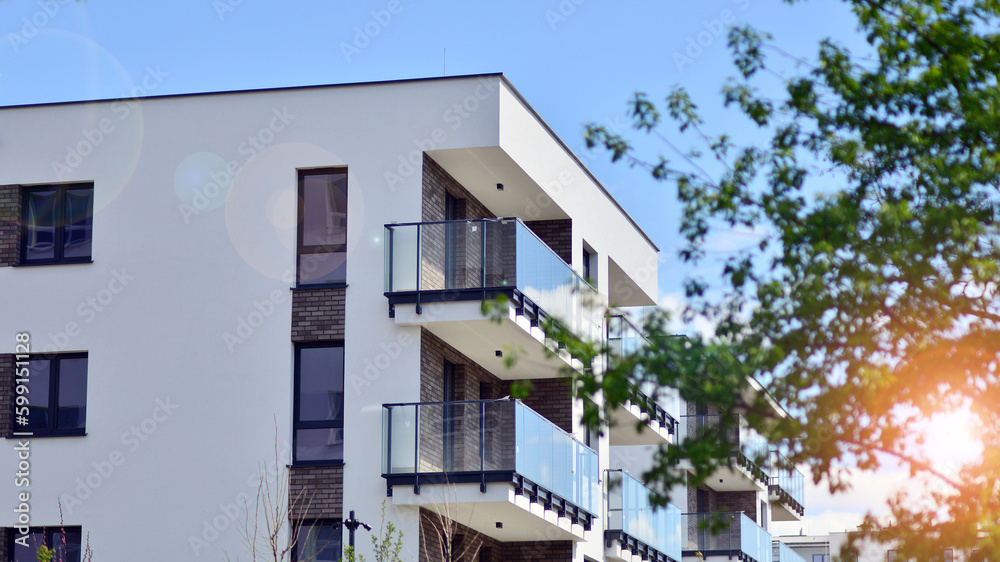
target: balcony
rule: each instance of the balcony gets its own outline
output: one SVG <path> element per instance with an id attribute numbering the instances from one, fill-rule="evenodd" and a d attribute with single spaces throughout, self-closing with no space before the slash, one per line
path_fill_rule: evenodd
<path id="1" fill-rule="evenodd" d="M 383 406 L 383 476 L 394 505 L 417 506 L 437 511 L 451 519 L 501 541 L 536 541 L 541 531 L 549 540 L 583 540 L 585 531 L 590 529 L 600 504 L 598 456 L 595 452 L 519 401 L 505 399 L 488 401 L 388 404 Z"/>
<path id="2" fill-rule="evenodd" d="M 453 347 L 501 378 L 549 378 L 559 376 L 559 368 L 566 364 L 582 368 L 545 336 L 539 324 L 549 318 L 554 318 L 579 338 L 595 340 L 601 337 L 601 308 L 596 291 L 520 220 L 511 218 L 385 225 L 385 294 L 389 302 L 390 314 L 398 325 L 417 325 L 425 327 Z M 509 304 L 499 323 L 483 315 L 481 302 L 504 295 Z M 507 369 L 502 358 L 505 349 L 518 350 L 517 370 Z M 564 360 L 555 359 L 546 350 L 551 350 Z"/>
<path id="3" fill-rule="evenodd" d="M 736 558 L 744 562 L 772 562 L 772 536 L 741 512 L 728 512 L 726 513 L 706 513 L 686 514 L 682 515 L 682 526 L 686 531 L 686 546 L 681 554 L 686 558 L 696 556 L 696 552 L 701 552 L 705 560 L 710 560 L 714 557 Z"/>
<path id="4" fill-rule="evenodd" d="M 722 467 L 705 480 L 715 491 L 766 491 L 770 480 L 769 445 L 766 439 L 750 426 L 743 416 L 736 416 L 734 424 L 721 428 L 726 439 L 732 446 L 732 456 L 735 461 L 731 467 Z M 721 416 L 715 415 L 684 415 L 687 435 L 691 437 L 718 430 L 721 422 Z"/>
<path id="5" fill-rule="evenodd" d="M 804 496 L 805 476 L 798 470 L 782 455 L 776 451 L 772 451 L 770 476 L 769 497 L 772 504 L 772 521 L 799 521 L 804 514 Z"/>
<path id="6" fill-rule="evenodd" d="M 773 562 L 806 562 L 806 560 L 792 549 L 782 542 L 775 540 L 772 547 Z"/>
<path id="7" fill-rule="evenodd" d="M 656 395 L 655 386 L 649 382 L 639 388 L 632 386 L 632 390 L 641 395 L 643 404 L 639 404 L 629 401 L 611 412 L 610 444 L 614 446 L 625 445 L 657 445 L 675 442 L 678 428 L 676 420 L 662 404 L 667 404 L 672 411 L 679 412 L 680 397 L 674 389 L 661 389 L 659 402 L 651 397 Z M 614 315 L 608 318 L 608 345 L 612 354 L 625 355 L 637 352 L 650 344 L 640 330 L 623 315 Z"/>
<path id="8" fill-rule="evenodd" d="M 609 558 L 626 561 L 635 559 L 658 562 L 680 562 L 682 549 L 681 512 L 677 506 L 669 504 L 665 507 L 655 508 L 650 501 L 650 491 L 639 481 L 626 473 L 619 471 L 608 471 L 608 520 L 605 538 Z"/>

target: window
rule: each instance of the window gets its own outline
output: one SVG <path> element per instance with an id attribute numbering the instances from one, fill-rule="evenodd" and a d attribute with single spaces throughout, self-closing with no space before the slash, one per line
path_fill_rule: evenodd
<path id="1" fill-rule="evenodd" d="M 897 562 L 897 551 L 895 550 L 888 550 L 886 556 L 887 562 Z"/>
<path id="2" fill-rule="evenodd" d="M 23 192 L 23 208 L 21 264 L 86 263 L 91 261 L 93 198 L 93 184 L 68 184 L 26 187 Z"/>
<path id="3" fill-rule="evenodd" d="M 812 554 L 812 562 L 830 562 L 830 555 L 826 554 Z"/>
<path id="4" fill-rule="evenodd" d="M 43 545 L 56 550 L 55 560 L 70 562 L 80 562 L 82 551 L 82 532 L 80 527 L 52 527 L 48 528 L 36 527 L 30 527 L 28 535 L 20 535 L 16 529 L 8 529 L 8 559 L 14 562 L 37 562 L 37 548 Z"/>
<path id="5" fill-rule="evenodd" d="M 296 464 L 327 464 L 343 461 L 344 394 L 344 356 L 342 343 L 327 343 L 323 344 L 303 344 L 296 348 L 295 364 L 294 447 Z"/>
<path id="6" fill-rule="evenodd" d="M 954 553 L 953 549 L 945 549 L 943 553 L 943 561 L 946 562 L 954 562 Z"/>
<path id="7" fill-rule="evenodd" d="M 596 282 L 593 278 L 592 266 L 593 252 L 584 247 L 583 249 L 582 262 L 582 268 L 583 278 L 591 284 L 596 286 Z"/>
<path id="8" fill-rule="evenodd" d="M 17 399 L 24 395 L 28 404 L 21 404 L 15 401 L 15 418 L 14 431 L 32 432 L 34 436 L 57 435 L 83 435 L 85 431 L 88 357 L 86 353 L 69 353 L 65 354 L 30 355 L 27 360 L 16 362 L 16 389 L 22 385 L 27 389 L 26 393 L 18 394 Z"/>
<path id="9" fill-rule="evenodd" d="M 299 531 L 297 544 L 293 548 L 292 558 L 297 562 L 336 562 L 341 560 L 342 538 L 342 530 L 340 520 L 313 520 L 311 521 L 303 521 Z"/>
<path id="10" fill-rule="evenodd" d="M 298 285 L 344 284 L 346 280 L 347 214 L 347 170 L 335 170 L 316 170 L 300 171 L 298 185 L 299 199 L 298 258 Z"/>

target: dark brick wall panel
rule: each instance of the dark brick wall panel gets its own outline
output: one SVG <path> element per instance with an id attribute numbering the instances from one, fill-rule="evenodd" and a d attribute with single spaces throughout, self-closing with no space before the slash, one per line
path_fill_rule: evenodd
<path id="1" fill-rule="evenodd" d="M 467 219 L 496 218 L 486 207 L 430 157 L 424 154 L 423 158 L 422 187 L 423 192 L 422 217 L 423 222 L 441 221 L 445 220 L 445 194 L 449 193 L 459 201 L 458 213 L 460 218 Z"/>
<path id="2" fill-rule="evenodd" d="M 483 535 L 463 525 L 440 516 L 434 512 L 420 508 L 420 550 L 418 558 L 419 562 L 444 562 L 449 559 L 454 562 L 504 562 L 506 559 L 500 557 L 502 544 L 489 536 Z M 446 552 L 442 549 L 442 543 L 451 542 L 451 556 L 446 556 Z M 445 541 L 445 536 L 451 537 Z"/>
<path id="3" fill-rule="evenodd" d="M 10 435 L 13 429 L 12 411 L 14 392 L 15 358 L 14 354 L 0 354 L 0 436 L 6 436 Z"/>
<path id="4" fill-rule="evenodd" d="M 292 317 L 291 338 L 292 342 L 304 342 L 338 340 L 344 339 L 345 311 L 345 288 L 324 288 L 320 289 L 298 289 L 293 291 L 292 300 Z"/>
<path id="5" fill-rule="evenodd" d="M 570 390 L 569 379 L 559 378 L 557 379 L 537 379 L 529 380 L 533 388 L 529 394 L 521 400 L 528 406 L 552 422 L 565 431 L 573 432 L 573 422 L 572 411 L 573 401 Z M 510 394 L 512 381 L 504 381 L 502 394 Z"/>
<path id="6" fill-rule="evenodd" d="M 544 242 L 559 255 L 559 257 L 568 264 L 572 265 L 572 219 L 562 219 L 560 220 L 550 220 L 526 221 L 525 225 L 530 229 Z"/>
<path id="7" fill-rule="evenodd" d="M 22 202 L 21 197 L 21 185 L 5 185 L 0 187 L 0 267 L 12 266 L 18 263 L 20 251 L 21 225 Z"/>
<path id="8" fill-rule="evenodd" d="M 755 492 L 751 491 L 745 491 L 741 492 L 716 492 L 716 498 L 717 510 L 724 512 L 742 512 L 750 519 L 759 524 L 757 520 L 757 497 Z"/>
<path id="9" fill-rule="evenodd" d="M 505 561 L 535 561 L 558 562 L 571 562 L 573 558 L 573 545 L 571 541 L 539 541 L 537 542 L 514 542 L 502 543 L 501 560 Z"/>
<path id="10" fill-rule="evenodd" d="M 293 519 L 343 518 L 343 466 L 293 466 L 290 470 L 289 498 L 293 505 L 291 515 Z"/>

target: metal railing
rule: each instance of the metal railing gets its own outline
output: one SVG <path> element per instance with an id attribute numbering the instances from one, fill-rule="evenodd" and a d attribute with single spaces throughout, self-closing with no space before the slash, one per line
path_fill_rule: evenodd
<path id="1" fill-rule="evenodd" d="M 770 478 L 769 444 L 765 437 L 751 427 L 743 416 L 737 415 L 729 425 L 723 428 L 725 438 L 733 446 L 733 454 L 737 455 L 740 465 L 747 469 L 759 480 L 767 486 Z M 716 429 L 722 421 L 721 415 L 688 415 L 683 417 L 682 423 L 686 425 L 687 437 L 694 437 Z"/>
<path id="2" fill-rule="evenodd" d="M 638 385 L 630 384 L 632 389 L 639 395 L 643 404 L 640 405 L 650 418 L 655 419 L 673 435 L 677 435 L 677 420 L 671 412 L 680 412 L 680 400 L 679 393 L 674 388 L 663 388 L 657 389 L 657 385 L 651 381 L 646 381 Z M 634 324 L 625 316 L 620 314 L 608 316 L 607 342 L 612 354 L 622 356 L 638 352 L 645 347 L 650 346 L 650 342 Z"/>
<path id="3" fill-rule="evenodd" d="M 452 300 L 483 298 L 492 294 L 515 291 L 535 304 L 547 315 L 558 320 L 578 337 L 595 341 L 600 335 L 601 320 L 597 292 L 525 224 L 518 218 L 504 218 L 396 224 L 385 225 L 385 294 L 411 293 L 426 300 L 432 300 L 430 293 L 448 294 Z"/>
<path id="4" fill-rule="evenodd" d="M 682 526 L 687 534 L 684 556 L 693 556 L 693 552 L 701 552 L 706 558 L 713 555 L 722 555 L 737 556 L 741 553 L 755 562 L 772 562 L 772 539 L 770 534 L 741 512 L 725 512 L 723 513 L 691 513 L 682 515 Z"/>
<path id="5" fill-rule="evenodd" d="M 803 515 L 805 502 L 804 498 L 805 476 L 796 468 L 778 451 L 771 451 L 770 492 L 779 496 L 787 503 L 792 503 L 792 507 L 801 515 Z"/>
<path id="6" fill-rule="evenodd" d="M 682 542 L 681 509 L 672 504 L 662 507 L 654 507 L 650 499 L 651 491 L 635 478 L 620 470 L 608 470 L 608 531 L 623 534 L 622 541 L 627 547 L 631 540 L 640 542 L 677 562 L 681 561 Z"/>
<path id="7" fill-rule="evenodd" d="M 392 404 L 383 405 L 383 445 L 382 470 L 385 475 L 425 475 L 516 474 L 593 514 L 597 514 L 600 498 L 598 457 L 596 453 L 551 422 L 519 401 L 504 400 Z"/>
<path id="8" fill-rule="evenodd" d="M 807 562 L 804 558 L 782 542 L 775 540 L 772 547 L 773 562 Z"/>

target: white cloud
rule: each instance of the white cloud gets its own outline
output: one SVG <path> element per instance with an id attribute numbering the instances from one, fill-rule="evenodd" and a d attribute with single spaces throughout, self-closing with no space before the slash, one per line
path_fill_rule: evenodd
<path id="1" fill-rule="evenodd" d="M 715 325 L 706 318 L 699 316 L 695 318 L 689 323 L 684 322 L 681 317 L 685 306 L 685 299 L 683 293 L 675 292 L 676 293 L 663 294 L 659 296 L 658 303 L 659 307 L 669 312 L 671 319 L 670 323 L 667 327 L 676 333 L 681 333 L 691 335 L 699 334 L 705 336 L 710 336 L 714 334 L 715 330 Z"/>

